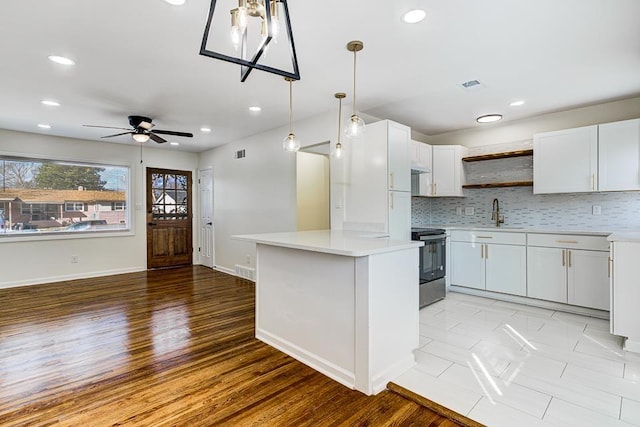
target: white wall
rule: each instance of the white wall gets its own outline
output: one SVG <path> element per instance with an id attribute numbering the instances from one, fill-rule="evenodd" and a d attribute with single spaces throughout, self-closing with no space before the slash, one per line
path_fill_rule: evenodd
<path id="1" fill-rule="evenodd" d="M 433 144 L 445 145 L 456 144 L 470 147 L 526 140 L 532 139 L 533 134 L 537 133 L 629 119 L 640 117 L 640 97 L 606 103 L 564 111 L 546 114 L 526 119 L 509 122 L 479 125 L 469 129 L 430 136 L 427 141 L 419 140 Z"/>
<path id="2" fill-rule="evenodd" d="M 196 178 L 197 154 L 183 153 L 168 149 L 159 149 L 148 143 L 143 150 L 144 165 L 140 166 L 140 151 L 137 145 L 80 140 L 4 130 L 0 130 L 0 154 L 128 165 L 131 169 L 132 204 L 131 209 L 133 234 L 114 237 L 73 238 L 50 240 L 0 241 L 0 288 L 78 278 L 146 270 L 146 259 L 145 198 L 144 167 L 151 167 L 190 170 Z M 193 206 L 197 210 L 199 194 L 194 185 Z M 70 263 L 71 255 L 79 255 L 78 264 Z M 198 248 L 198 233 L 194 232 L 194 247 Z M 198 261 L 194 251 L 194 263 Z M 136 205 L 140 206 L 140 210 L 135 209 Z"/>
<path id="3" fill-rule="evenodd" d="M 296 180 L 297 192 L 297 231 L 330 229 L 330 203 L 329 196 L 330 192 L 329 159 L 326 155 L 302 152 L 296 154 L 297 169 Z"/>
<path id="4" fill-rule="evenodd" d="M 255 244 L 237 241 L 230 237 L 235 234 L 245 234 L 271 232 L 296 231 L 297 226 L 296 207 L 296 155 L 282 150 L 282 139 L 288 134 L 288 128 L 283 127 L 224 145 L 200 154 L 199 167 L 204 168 L 212 165 L 214 173 L 214 211 L 215 261 L 216 267 L 224 271 L 233 271 L 236 264 L 255 267 Z M 337 133 L 337 117 L 330 113 L 294 123 L 294 131 L 304 146 L 334 140 Z M 331 198 L 332 204 L 331 225 L 335 228 L 341 228 L 340 212 L 336 212 L 335 201 L 341 198 L 341 167 L 333 163 L 337 161 L 332 158 L 330 169 L 332 176 Z M 235 159 L 235 151 L 246 149 L 246 158 Z"/>

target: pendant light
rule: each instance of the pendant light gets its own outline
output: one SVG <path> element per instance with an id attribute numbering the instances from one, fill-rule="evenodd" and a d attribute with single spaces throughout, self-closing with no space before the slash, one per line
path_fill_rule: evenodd
<path id="1" fill-rule="evenodd" d="M 342 157 L 343 151 L 342 145 L 340 141 L 342 129 L 341 121 L 342 113 L 342 99 L 346 98 L 346 93 L 335 93 L 334 97 L 335 96 L 339 101 L 338 127 L 337 142 L 335 148 L 335 157 L 339 159 Z"/>
<path id="2" fill-rule="evenodd" d="M 290 152 L 297 152 L 300 148 L 301 144 L 293 132 L 293 126 L 292 128 L 293 118 L 293 108 L 292 85 L 294 79 L 289 77 L 285 77 L 285 80 L 289 82 L 289 134 L 284 138 L 283 143 L 283 150 Z"/>
<path id="3" fill-rule="evenodd" d="M 363 49 L 363 42 L 355 40 L 347 43 L 347 50 L 353 53 L 354 62 L 353 71 L 353 112 L 345 128 L 346 137 L 353 138 L 361 136 L 364 131 L 365 123 L 359 116 L 356 109 L 356 53 Z"/>

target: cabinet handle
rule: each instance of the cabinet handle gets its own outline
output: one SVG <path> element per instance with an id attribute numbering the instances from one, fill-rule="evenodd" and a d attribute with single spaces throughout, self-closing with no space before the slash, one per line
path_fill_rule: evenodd
<path id="1" fill-rule="evenodd" d="M 579 243 L 579 241 L 573 240 L 558 240 L 555 242 L 560 243 L 577 244 Z"/>
<path id="2" fill-rule="evenodd" d="M 592 190 L 596 191 L 595 190 L 595 173 L 592 173 L 591 181 L 592 183 Z"/>
<path id="3" fill-rule="evenodd" d="M 491 239 L 494 237 L 490 236 L 476 236 L 476 238 L 481 239 Z"/>
<path id="4" fill-rule="evenodd" d="M 437 184 L 435 183 L 433 183 L 433 195 L 436 195 L 437 193 Z"/>
<path id="5" fill-rule="evenodd" d="M 481 253 L 481 258 L 484 258 L 484 245 L 480 245 Z"/>
<path id="6" fill-rule="evenodd" d="M 608 278 L 611 278 L 611 265 L 612 261 L 611 257 L 608 257 Z"/>
<path id="7" fill-rule="evenodd" d="M 391 197 L 390 201 L 391 209 L 394 209 L 394 194 L 392 191 L 390 195 Z"/>
<path id="8" fill-rule="evenodd" d="M 564 268 L 565 264 L 565 251 L 563 248 L 562 253 L 562 265 Z"/>
<path id="9" fill-rule="evenodd" d="M 393 189 L 394 187 L 394 174 L 392 171 L 390 174 L 390 188 Z"/>
<path id="10" fill-rule="evenodd" d="M 485 245 L 485 259 L 488 259 L 488 245 L 485 244 L 484 247 Z"/>
<path id="11" fill-rule="evenodd" d="M 571 250 L 567 250 L 568 256 L 568 267 L 569 267 L 573 266 L 571 264 Z"/>

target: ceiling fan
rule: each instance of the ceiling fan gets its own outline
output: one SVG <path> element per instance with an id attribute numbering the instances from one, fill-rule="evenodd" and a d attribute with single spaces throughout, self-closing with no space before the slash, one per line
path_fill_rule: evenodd
<path id="1" fill-rule="evenodd" d="M 125 130 L 125 132 L 104 136 L 100 138 L 109 138 L 129 134 L 131 134 L 132 138 L 137 142 L 143 143 L 151 139 L 158 143 L 164 143 L 168 142 L 157 134 L 185 137 L 193 137 L 193 133 L 163 130 L 151 130 L 156 125 L 152 124 L 152 119 L 147 117 L 133 115 L 128 117 L 129 122 L 133 129 L 106 126 L 88 125 L 82 125 L 88 127 Z"/>

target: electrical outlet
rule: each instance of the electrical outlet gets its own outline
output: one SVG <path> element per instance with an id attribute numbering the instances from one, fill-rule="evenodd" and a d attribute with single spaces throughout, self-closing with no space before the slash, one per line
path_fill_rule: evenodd
<path id="1" fill-rule="evenodd" d="M 461 207 L 456 207 L 456 215 L 460 216 L 463 215 L 463 208 Z"/>
<path id="2" fill-rule="evenodd" d="M 601 215 L 601 206 L 597 205 L 593 205 L 592 208 L 592 214 L 595 215 Z"/>
<path id="3" fill-rule="evenodd" d="M 79 258 L 78 255 L 71 255 L 71 263 L 77 263 L 79 262 Z"/>
<path id="4" fill-rule="evenodd" d="M 474 215 L 475 214 L 475 210 L 474 207 L 465 207 L 464 211 L 465 215 L 470 216 Z"/>

